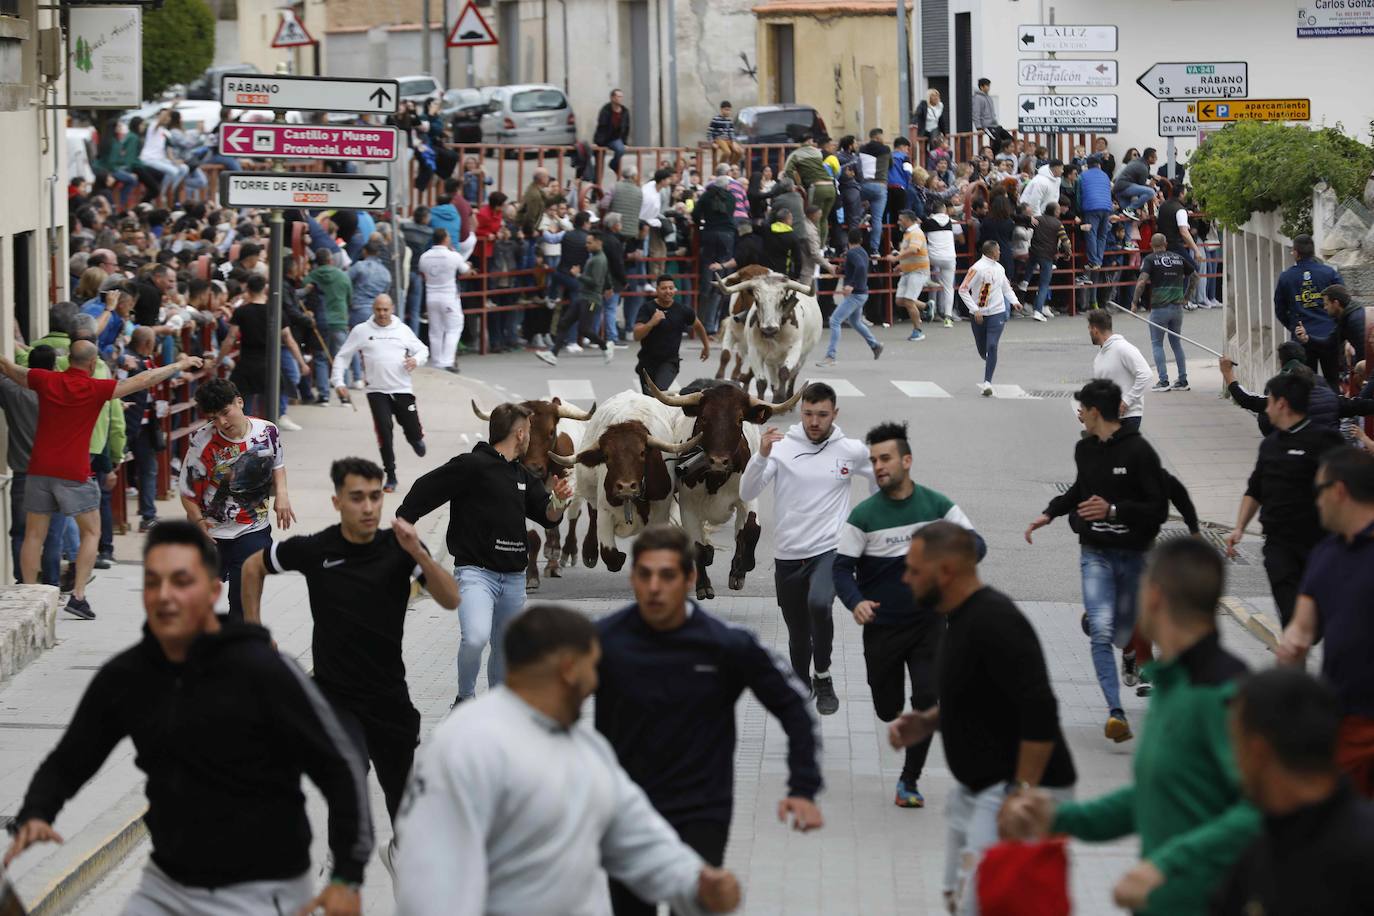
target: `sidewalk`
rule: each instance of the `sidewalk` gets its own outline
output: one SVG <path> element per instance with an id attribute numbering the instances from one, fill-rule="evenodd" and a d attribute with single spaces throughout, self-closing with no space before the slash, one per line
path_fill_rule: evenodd
<path id="1" fill-rule="evenodd" d="M 84 622 L 58 612 L 57 644 L 0 688 L 0 814 L 15 816 L 34 770 L 56 743 L 94 672 L 110 657 L 139 640 L 144 614 L 141 597 L 141 535 L 117 536 L 114 568 L 98 572 L 88 591 L 98 619 Z M 55 825 L 66 844 L 37 847 L 25 853 L 9 872 L 22 898 L 31 908 L 45 900 L 41 912 L 60 912 L 143 838 L 140 816 L 146 807 L 143 774 L 134 767 L 132 744 L 121 742 L 91 782 L 64 808 Z M 343 407 L 292 407 L 291 416 L 305 428 L 300 432 L 284 432 L 289 492 L 297 520 L 288 534 L 313 532 L 338 521 L 330 502 L 329 462 L 350 453 L 377 460 L 370 414 L 362 402 L 357 412 Z M 501 398 L 477 380 L 423 369 L 416 375 L 416 392 L 430 450 L 426 459 L 417 459 L 397 433 L 399 491 L 386 497 L 390 510 L 399 505 L 409 481 L 467 448 L 486 431 L 467 406 L 472 397 L 489 406 Z M 310 619 L 304 580 L 297 575 L 271 578 L 267 585 L 267 619 L 282 650 L 309 668 Z M 455 641 L 456 620 L 427 597 L 413 605 L 414 620 L 437 656 L 434 665 L 452 681 L 450 650 Z M 447 510 L 422 520 L 419 531 L 436 555 L 442 554 Z M 176 499 L 158 504 L 159 515 L 167 520 L 182 517 Z M 322 846 L 324 819 L 312 812 Z M 385 812 L 379 792 L 374 800 L 373 812 Z"/>

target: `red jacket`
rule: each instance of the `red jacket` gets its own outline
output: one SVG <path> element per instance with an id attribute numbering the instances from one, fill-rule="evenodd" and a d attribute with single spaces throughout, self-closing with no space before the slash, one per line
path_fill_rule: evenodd
<path id="1" fill-rule="evenodd" d="M 476 232 L 479 242 L 479 248 L 484 262 L 490 258 L 493 250 L 494 237 L 502 226 L 503 220 L 501 209 L 488 206 L 483 206 L 476 211 Z"/>

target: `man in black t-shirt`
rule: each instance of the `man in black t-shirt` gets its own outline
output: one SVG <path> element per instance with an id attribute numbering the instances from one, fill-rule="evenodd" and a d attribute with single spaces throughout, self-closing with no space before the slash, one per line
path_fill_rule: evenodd
<path id="1" fill-rule="evenodd" d="M 316 533 L 275 542 L 249 559 L 242 570 L 242 597 L 246 621 L 259 624 L 264 575 L 300 571 L 306 578 L 314 627 L 312 636 L 313 678 L 353 740 L 375 765 L 390 817 L 396 816 L 419 739 L 420 716 L 409 699 L 402 653 L 403 633 L 412 577 L 424 584 L 441 606 L 453 611 L 460 602 L 455 580 L 430 556 L 411 524 L 398 518 L 390 530 L 379 529 L 384 498 L 382 469 L 371 461 L 353 457 L 336 460 L 330 469 L 340 523 Z"/>
<path id="2" fill-rule="evenodd" d="M 680 347 L 684 333 L 690 331 L 701 340 L 703 348 L 699 359 L 706 362 L 710 353 L 709 336 L 694 310 L 688 305 L 676 302 L 677 289 L 674 278 L 668 275 L 660 275 L 656 281 L 655 298 L 643 305 L 633 328 L 633 338 L 641 343 L 635 374 L 644 394 L 650 393 L 643 376 L 647 373 L 660 390 L 667 391 L 677 376 L 680 364 Z"/>

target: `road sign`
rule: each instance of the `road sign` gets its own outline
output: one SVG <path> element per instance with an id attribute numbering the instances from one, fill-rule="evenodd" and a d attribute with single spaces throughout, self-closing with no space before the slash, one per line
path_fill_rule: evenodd
<path id="1" fill-rule="evenodd" d="M 339 112 L 353 111 L 367 113 L 390 114 L 399 109 L 399 90 L 397 81 L 388 79 L 363 79 L 250 74 L 226 74 L 221 77 L 221 98 L 225 106 L 236 108 Z"/>
<path id="2" fill-rule="evenodd" d="M 279 48 L 306 46 L 315 44 L 315 40 L 308 32 L 298 18 L 294 10 L 288 9 L 279 9 L 280 22 L 270 47 Z"/>
<path id="3" fill-rule="evenodd" d="M 1118 128 L 1118 97 L 1114 94 L 1022 94 L 1018 96 L 1018 126 L 1021 131 L 1040 132 L 1090 132 L 1115 133 Z"/>
<path id="4" fill-rule="evenodd" d="M 387 208 L 389 197 L 389 178 L 381 176 L 319 173 L 221 172 L 221 199 L 229 206 L 276 208 L 341 209 L 383 210 Z"/>
<path id="5" fill-rule="evenodd" d="M 1021 59 L 1018 64 L 1018 83 L 1022 86 L 1048 86 L 1068 88 L 1083 87 L 1115 87 L 1118 82 L 1118 66 L 1115 60 L 1043 60 Z"/>
<path id="6" fill-rule="evenodd" d="M 1161 101 L 1158 105 L 1158 135 L 1162 138 L 1195 136 L 1200 129 L 1196 111 L 1197 103 L 1184 101 Z"/>
<path id="7" fill-rule="evenodd" d="M 1199 101 L 1197 105 L 1198 122 L 1225 122 L 1245 120 L 1276 121 L 1310 121 L 1310 99 L 1247 99 L 1223 102 Z"/>
<path id="8" fill-rule="evenodd" d="M 498 44 L 498 40 L 491 28 L 476 6 L 474 0 L 469 0 L 459 16 L 448 36 L 446 43 L 448 47 L 462 47 L 493 46 Z"/>
<path id="9" fill-rule="evenodd" d="M 1114 51 L 1118 50 L 1117 27 L 1113 25 L 1097 26 L 1065 25 L 1021 25 L 1017 32 L 1017 45 L 1019 50 L 1026 52 L 1091 52 Z"/>
<path id="10" fill-rule="evenodd" d="M 219 147 L 221 155 L 292 159 L 320 159 L 371 162 L 387 162 L 396 160 L 398 149 L 398 131 L 392 127 L 276 124 L 259 124 L 226 122 L 221 126 Z"/>
<path id="11" fill-rule="evenodd" d="M 1174 100 L 1200 98 L 1244 98 L 1248 93 L 1248 66 L 1246 62 L 1226 62 L 1222 63 L 1157 63 L 1139 77 L 1136 83 L 1159 100 Z"/>

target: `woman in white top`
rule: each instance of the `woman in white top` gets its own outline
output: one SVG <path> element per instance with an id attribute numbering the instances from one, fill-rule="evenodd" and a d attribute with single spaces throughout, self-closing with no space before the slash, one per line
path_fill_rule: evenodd
<path id="1" fill-rule="evenodd" d="M 1007 319 L 1007 307 L 1011 306 L 1019 311 L 1021 307 L 1000 263 L 1000 247 L 996 241 L 986 241 L 981 248 L 982 257 L 970 268 L 957 291 L 972 315 L 972 330 L 979 355 L 985 362 L 984 378 L 978 387 L 984 398 L 993 394 L 991 383 L 996 367 L 999 341 Z"/>
<path id="2" fill-rule="evenodd" d="M 168 145 L 170 136 L 171 109 L 166 109 L 160 114 L 155 122 L 148 125 L 139 158 L 142 164 L 161 173 L 164 177 L 160 190 L 165 193 L 169 202 L 174 201 L 176 189 L 187 176 L 189 169 L 185 164 L 173 159 Z"/>

